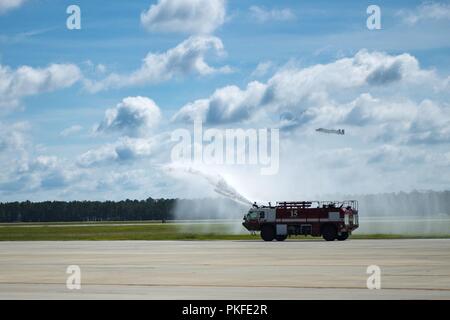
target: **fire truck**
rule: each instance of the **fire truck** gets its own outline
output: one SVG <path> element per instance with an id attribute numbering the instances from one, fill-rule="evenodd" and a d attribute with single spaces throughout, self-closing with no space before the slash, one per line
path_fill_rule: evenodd
<path id="1" fill-rule="evenodd" d="M 310 235 L 316 237 L 321 236 L 327 241 L 332 241 L 337 240 L 342 241 L 347 239 L 352 231 L 359 227 L 358 218 L 358 202 L 355 200 L 348 200 L 344 201 L 312 201 L 290 202 L 277 202 L 275 206 L 270 205 L 266 206 L 259 206 L 255 203 L 249 211 L 244 217 L 243 227 L 252 232 L 260 231 L 261 238 L 265 241 L 284 241 L 288 236 L 305 235 Z"/>

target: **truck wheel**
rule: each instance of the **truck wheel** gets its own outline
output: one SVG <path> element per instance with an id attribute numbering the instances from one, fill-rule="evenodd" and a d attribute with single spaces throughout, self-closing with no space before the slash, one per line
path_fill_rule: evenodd
<path id="1" fill-rule="evenodd" d="M 285 241 L 287 239 L 287 235 L 278 235 L 277 237 L 276 235 L 276 240 L 279 241 Z"/>
<path id="2" fill-rule="evenodd" d="M 275 231 L 273 227 L 268 225 L 264 226 L 263 226 L 261 230 L 261 238 L 265 241 L 273 241 L 275 237 Z"/>
<path id="3" fill-rule="evenodd" d="M 345 241 L 349 236 L 348 232 L 342 232 L 341 235 L 338 235 L 337 238 L 338 241 Z"/>
<path id="4" fill-rule="evenodd" d="M 325 225 L 322 231 L 322 235 L 325 240 L 328 241 L 333 241 L 335 240 L 337 236 L 337 232 L 335 227 L 332 225 Z"/>

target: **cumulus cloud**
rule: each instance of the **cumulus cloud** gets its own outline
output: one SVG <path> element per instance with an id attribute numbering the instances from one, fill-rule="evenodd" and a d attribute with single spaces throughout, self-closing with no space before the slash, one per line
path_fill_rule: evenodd
<path id="1" fill-rule="evenodd" d="M 402 10 L 397 13 L 402 19 L 406 23 L 410 25 L 415 25 L 421 21 L 432 20 L 450 20 L 450 4 L 446 3 L 427 1 L 418 6 L 415 10 Z"/>
<path id="2" fill-rule="evenodd" d="M 0 107 L 13 107 L 18 105 L 20 99 L 26 96 L 38 94 L 44 92 L 48 92 L 69 87 L 81 79 L 82 75 L 78 67 L 72 64 L 52 64 L 45 68 L 35 68 L 28 66 L 22 66 L 14 70 L 7 66 L 0 65 Z"/>
<path id="3" fill-rule="evenodd" d="M 171 32 L 197 34 L 210 34 L 224 23 L 226 14 L 225 0 L 159 0 L 156 4 L 151 5 L 149 9 L 141 14 L 141 23 L 148 31 L 155 32 Z"/>
<path id="4" fill-rule="evenodd" d="M 366 79 L 369 84 L 381 85 L 401 80 L 402 75 L 402 71 L 401 69 L 402 65 L 400 61 L 397 61 L 387 66 L 381 66 L 376 69 L 369 74 Z"/>
<path id="5" fill-rule="evenodd" d="M 260 23 L 263 23 L 271 21 L 287 21 L 295 19 L 295 14 L 291 10 L 287 8 L 281 9 L 268 9 L 263 7 L 255 6 L 251 6 L 249 10 L 251 17 Z"/>
<path id="6" fill-rule="evenodd" d="M 419 186 L 437 185 L 436 178 L 430 171 L 438 165 L 441 171 L 448 163 L 448 155 L 443 155 L 442 151 L 450 141 L 450 106 L 448 102 L 449 92 L 442 89 L 443 78 L 433 70 L 422 68 L 416 58 L 408 54 L 390 55 L 385 53 L 362 50 L 353 56 L 336 60 L 326 64 L 318 64 L 301 68 L 288 65 L 279 70 L 266 82 L 252 81 L 246 87 L 228 86 L 217 89 L 211 96 L 185 104 L 171 120 L 189 122 L 198 117 L 202 118 L 207 126 L 225 124 L 229 127 L 268 128 L 280 128 L 280 172 L 270 181 L 278 186 L 285 186 L 300 180 L 309 182 L 306 187 L 292 193 L 289 187 L 268 188 L 267 192 L 256 187 L 261 184 L 267 186 L 267 182 L 260 181 L 244 170 L 233 173 L 255 189 L 255 197 L 284 197 L 289 194 L 294 197 L 298 194 L 322 193 L 355 189 L 373 192 L 406 190 Z M 318 134 L 314 129 L 321 128 L 345 129 L 345 136 L 339 136 Z M 418 179 L 427 179 L 433 177 L 430 181 L 420 184 Z M 448 176 L 439 180 L 448 181 Z"/>
<path id="7" fill-rule="evenodd" d="M 0 193 L 1 193 L 2 185 L 15 178 L 16 172 L 19 172 L 27 167 L 28 159 L 29 158 L 28 151 L 33 147 L 29 140 L 29 125 L 27 122 L 9 123 L 0 122 L 0 163 L 2 163 L 3 168 L 0 172 Z"/>
<path id="8" fill-rule="evenodd" d="M 35 192 L 58 189 L 60 190 L 70 186 L 81 177 L 81 172 L 75 170 L 73 164 L 60 159 L 56 156 L 40 154 L 39 148 L 31 141 L 30 124 L 25 122 L 19 122 L 10 124 L 0 123 L 0 162 L 3 166 L 3 170 L 0 171 L 0 196 L 6 196 L 11 195 L 17 199 L 19 193 Z"/>
<path id="9" fill-rule="evenodd" d="M 368 163 L 394 164 L 402 166 L 424 160 L 424 156 L 422 152 L 418 153 L 411 150 L 406 149 L 391 145 L 382 145 L 374 150 L 368 151 Z"/>
<path id="10" fill-rule="evenodd" d="M 151 155 L 154 142 L 149 140 L 126 138 L 119 139 L 116 143 L 98 148 L 86 153 L 78 158 L 79 163 L 52 155 L 42 154 L 45 150 L 38 147 L 31 141 L 30 124 L 21 122 L 9 124 L 0 122 L 0 162 L 5 167 L 0 172 L 0 199 L 41 199 L 45 197 L 55 198 L 66 197 L 73 199 L 73 195 L 77 192 L 81 192 L 85 196 L 90 195 L 86 190 L 92 191 L 102 178 L 102 174 L 97 166 L 101 164 L 124 163 Z M 131 186 L 132 178 L 130 176 L 130 184 L 126 184 L 125 188 Z M 154 141 L 163 140 L 156 137 Z"/>
<path id="11" fill-rule="evenodd" d="M 444 106 L 427 99 L 418 104 L 416 116 L 411 122 L 408 133 L 410 133 L 406 142 L 413 144 L 425 144 L 446 143 L 450 143 L 450 106 L 448 105 Z"/>
<path id="12" fill-rule="evenodd" d="M 348 104 L 349 109 L 344 113 L 343 122 L 346 123 L 357 126 L 364 126 L 370 124 L 377 124 L 390 122 L 395 123 L 399 123 L 403 121 L 412 121 L 417 115 L 417 108 L 415 104 L 411 102 L 405 101 L 396 102 L 383 100 L 379 98 L 374 98 L 370 93 L 364 93 Z"/>
<path id="13" fill-rule="evenodd" d="M 208 123 L 227 123 L 245 120 L 250 118 L 252 114 L 261 103 L 266 87 L 263 83 L 255 81 L 248 84 L 246 89 L 242 90 L 236 86 L 228 86 L 217 90 L 207 99 L 199 99 L 182 107 L 173 117 L 171 121 L 181 121 L 188 122 L 198 118 Z"/>
<path id="14" fill-rule="evenodd" d="M 17 8 L 21 6 L 27 0 L 0 0 L 0 14 L 5 13 L 9 11 Z"/>
<path id="15" fill-rule="evenodd" d="M 158 125 L 161 119 L 161 112 L 159 108 L 153 100 L 145 97 L 138 96 L 124 98 L 116 107 L 106 110 L 105 114 L 105 118 L 97 127 L 96 131 L 101 132 L 122 132 L 131 135 L 148 134 Z"/>
<path id="16" fill-rule="evenodd" d="M 442 83 L 447 80 L 432 70 L 422 68 L 416 58 L 408 54 L 391 55 L 386 53 L 362 50 L 354 55 L 327 63 L 301 67 L 290 64 L 280 69 L 266 81 L 253 81 L 242 87 L 230 85 L 217 89 L 210 95 L 186 104 L 174 115 L 173 121 L 191 121 L 199 116 L 208 124 L 259 128 L 266 127 L 282 128 L 280 173 L 269 181 L 251 175 L 250 170 L 227 169 L 254 192 L 255 198 L 309 195 L 313 192 L 331 192 L 337 188 L 343 192 L 358 190 L 377 192 L 384 190 L 400 190 L 417 185 L 418 177 L 426 179 L 430 169 L 438 165 L 441 171 L 449 162 L 449 155 L 441 152 L 450 141 L 450 106 L 448 102 L 448 91 L 442 90 Z M 169 137 L 154 136 L 143 138 L 142 133 L 151 132 L 160 123 L 161 111 L 151 99 L 140 97 L 128 97 L 107 111 L 97 130 L 103 132 L 116 132 L 127 135 L 113 142 L 88 150 L 76 159 L 76 167 L 68 169 L 62 160 L 48 156 L 35 158 L 28 156 L 18 157 L 14 179 L 1 179 L 5 174 L 0 172 L 1 187 L 10 190 L 23 190 L 31 186 L 47 190 L 67 188 L 76 181 L 80 171 L 93 172 L 92 185 L 108 190 L 120 180 L 132 189 L 141 173 L 99 177 L 100 170 L 111 173 L 111 168 L 139 170 L 150 163 L 166 163 L 168 156 L 161 162 L 160 155 L 170 153 L 169 143 L 161 146 Z M 27 150 L 27 145 L 24 136 L 26 129 L 19 126 L 14 130 L 3 130 L 0 125 L 0 157 L 10 158 L 13 146 L 18 150 Z M 346 136 L 319 135 L 314 131 L 318 127 L 345 128 Z M 300 189 L 291 187 L 295 181 L 309 181 Z M 5 139 L 9 131 L 16 132 Z M 411 176 L 411 170 L 421 172 Z M 1 161 L 8 165 L 14 161 Z M 448 182 L 445 176 L 440 181 Z"/>
<path id="17" fill-rule="evenodd" d="M 26 170 L 22 171 L 19 176 L 22 176 L 22 182 L 26 176 L 26 180 L 35 182 L 30 185 L 24 188 L 28 189 L 34 185 L 34 188 L 47 190 L 52 189 L 60 189 L 69 186 L 78 177 L 78 172 L 71 170 L 67 170 L 67 167 L 55 156 L 40 155 L 30 161 Z"/>
<path id="18" fill-rule="evenodd" d="M 28 134 L 29 124 L 26 122 L 21 122 L 10 124 L 0 122 L 0 152 L 10 150 L 17 154 L 18 151 L 23 151 L 27 148 L 28 142 L 28 137 L 27 139 Z"/>
<path id="19" fill-rule="evenodd" d="M 248 84 L 244 90 L 234 86 L 229 86 L 216 90 L 209 98 L 196 100 L 183 106 L 174 117 L 174 121 L 190 121 L 198 116 L 209 123 L 233 122 L 258 118 L 262 113 L 282 115 L 280 125 L 291 128 L 319 119 L 326 124 L 338 119 L 343 120 L 346 113 L 351 106 L 346 105 L 350 97 L 356 98 L 367 91 L 371 87 L 381 90 L 389 90 L 394 86 L 406 86 L 408 91 L 412 86 L 432 86 L 432 90 L 438 87 L 440 82 L 434 71 L 421 69 L 417 59 L 408 54 L 403 54 L 394 56 L 379 52 L 369 52 L 363 49 L 352 57 L 339 59 L 327 64 L 319 64 L 304 68 L 288 67 L 284 68 L 279 71 L 265 83 L 255 81 Z M 367 110 L 363 108 L 356 108 L 354 112 L 348 116 L 348 121 L 362 120 Z M 370 96 L 363 96 L 355 104 L 370 104 Z"/>
<path id="20" fill-rule="evenodd" d="M 318 92 L 322 92 L 335 93 L 343 89 L 361 88 L 367 85 L 389 85 L 401 82 L 406 83 L 413 83 L 422 82 L 425 80 L 434 80 L 435 72 L 421 69 L 416 58 L 408 54 L 404 54 L 393 56 L 380 52 L 369 52 L 365 50 L 361 50 L 353 57 L 339 59 L 331 63 L 323 65 L 319 64 L 309 67 L 301 69 L 293 68 L 287 68 L 276 74 L 269 80 L 268 95 L 268 99 L 275 99 L 284 97 L 296 102 L 310 98 Z"/>
<path id="21" fill-rule="evenodd" d="M 122 191 L 123 189 L 130 190 L 137 190 L 144 187 L 143 186 L 148 178 L 149 179 L 147 170 L 137 169 L 139 170 L 127 170 L 123 172 L 119 172 L 115 171 L 107 175 L 103 176 L 97 181 L 95 187 L 96 191 L 105 191 L 118 190 Z"/>
<path id="22" fill-rule="evenodd" d="M 215 54 L 219 55 L 224 53 L 224 47 L 222 42 L 219 38 L 211 36 L 192 36 L 175 47 L 163 53 L 149 53 L 144 59 L 141 67 L 137 70 L 127 75 L 111 74 L 100 81 L 86 80 L 85 87 L 88 91 L 95 92 L 111 88 L 117 88 L 138 85 L 160 83 L 171 79 L 178 76 L 184 76 L 192 74 L 201 76 L 208 75 L 215 73 L 228 73 L 232 71 L 230 67 L 225 66 L 217 68 L 208 65 L 205 59 L 207 53 L 211 51 Z"/>
<path id="23" fill-rule="evenodd" d="M 0 122 L 0 162 L 4 168 L 0 172 L 0 199 L 31 199 L 41 197 L 45 192 L 49 192 L 48 197 L 54 199 L 67 190 L 72 189 L 79 183 L 87 179 L 82 179 L 85 174 L 85 170 L 78 167 L 73 162 L 62 157 L 58 157 L 47 153 L 44 148 L 33 142 L 31 133 L 32 127 L 28 122 L 6 123 Z"/>
<path id="24" fill-rule="evenodd" d="M 450 110 L 448 105 L 427 99 L 417 102 L 408 99 L 396 100 L 385 98 L 374 98 L 370 93 L 364 93 L 346 106 L 340 106 L 343 111 L 341 119 L 335 118 L 336 122 L 369 129 L 372 127 L 376 128 L 374 135 L 375 140 L 386 142 L 411 145 L 418 144 L 433 144 L 450 143 Z"/>
<path id="25" fill-rule="evenodd" d="M 88 151 L 79 156 L 76 163 L 81 167 L 92 167 L 97 165 L 101 165 L 113 163 L 121 163 L 145 157 L 151 156 L 153 151 L 157 146 L 155 139 L 144 139 L 138 138 L 122 137 L 117 142 L 105 145 Z"/>

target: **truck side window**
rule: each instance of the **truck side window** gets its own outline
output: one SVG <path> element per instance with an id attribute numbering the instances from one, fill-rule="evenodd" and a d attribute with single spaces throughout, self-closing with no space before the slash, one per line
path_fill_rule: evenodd
<path id="1" fill-rule="evenodd" d="M 263 211 L 262 210 L 259 214 L 259 218 L 262 219 L 266 218 L 265 217 L 265 212 Z"/>

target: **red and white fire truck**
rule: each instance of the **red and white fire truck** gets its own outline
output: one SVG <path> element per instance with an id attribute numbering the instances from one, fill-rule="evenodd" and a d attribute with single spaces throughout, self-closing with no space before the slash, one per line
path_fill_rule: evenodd
<path id="1" fill-rule="evenodd" d="M 265 241 L 271 241 L 275 239 L 278 241 L 284 241 L 288 236 L 295 235 L 301 235 L 322 236 L 325 240 L 330 241 L 338 240 L 342 241 L 347 239 L 353 230 L 358 229 L 358 203 L 355 199 L 345 201 L 313 201 L 291 202 L 279 202 L 274 206 L 259 206 L 255 204 L 244 217 L 243 227 L 252 232 L 260 230 L 261 238 Z"/>

